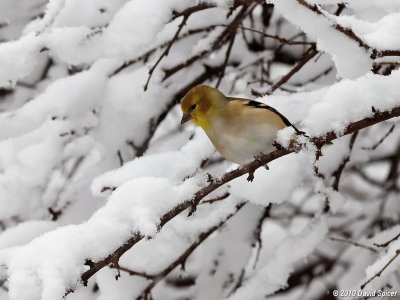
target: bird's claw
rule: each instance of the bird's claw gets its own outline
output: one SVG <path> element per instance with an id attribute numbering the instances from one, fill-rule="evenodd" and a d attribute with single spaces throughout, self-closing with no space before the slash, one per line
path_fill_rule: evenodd
<path id="1" fill-rule="evenodd" d="M 283 147 L 282 146 L 282 145 L 278 143 L 275 141 L 274 141 L 272 145 L 278 150 L 281 150 L 285 148 Z"/>
<path id="2" fill-rule="evenodd" d="M 207 182 L 209 183 L 213 183 L 214 181 L 214 179 L 211 174 L 207 173 Z"/>
<path id="3" fill-rule="evenodd" d="M 197 210 L 197 206 L 199 203 L 199 201 L 195 201 L 195 203 L 194 201 L 190 207 L 189 214 L 188 212 L 188 217 L 192 216 L 196 211 Z"/>
<path id="4" fill-rule="evenodd" d="M 247 174 L 249 174 L 247 178 L 247 181 L 252 182 L 254 179 L 254 171 L 249 171 L 249 173 Z"/>

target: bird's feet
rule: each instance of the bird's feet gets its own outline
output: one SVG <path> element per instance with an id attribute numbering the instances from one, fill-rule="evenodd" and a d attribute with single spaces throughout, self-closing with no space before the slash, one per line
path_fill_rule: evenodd
<path id="1" fill-rule="evenodd" d="M 209 173 L 207 173 L 207 182 L 211 184 L 214 183 L 214 179 L 212 175 Z"/>
<path id="2" fill-rule="evenodd" d="M 254 171 L 249 171 L 248 174 L 247 181 L 252 182 L 254 179 Z"/>
<path id="3" fill-rule="evenodd" d="M 199 203 L 199 201 L 194 201 L 190 207 L 189 214 L 188 212 L 188 217 L 192 216 L 195 213 L 197 209 L 197 207 Z"/>

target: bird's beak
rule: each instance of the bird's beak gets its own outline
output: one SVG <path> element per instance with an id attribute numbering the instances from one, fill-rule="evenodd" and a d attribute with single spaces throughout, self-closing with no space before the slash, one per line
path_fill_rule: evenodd
<path id="1" fill-rule="evenodd" d="M 181 118 L 181 123 L 180 123 L 181 125 L 189 121 L 189 119 L 190 121 L 192 117 L 190 113 L 183 113 L 182 120 Z"/>

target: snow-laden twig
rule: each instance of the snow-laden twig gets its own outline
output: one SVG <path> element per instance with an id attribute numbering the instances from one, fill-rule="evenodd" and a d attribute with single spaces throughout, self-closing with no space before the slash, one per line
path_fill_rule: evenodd
<path id="1" fill-rule="evenodd" d="M 181 264 L 183 269 L 186 261 L 193 251 L 201 244 L 214 232 L 220 228 L 244 206 L 247 202 L 243 202 L 238 204 L 235 211 L 227 216 L 218 224 L 210 228 L 206 231 L 201 233 L 197 238 L 195 242 L 190 245 L 181 255 L 163 270 L 156 275 L 150 280 L 152 280 L 141 293 L 137 298 L 137 300 L 146 300 L 152 289 L 172 271 Z"/>
<path id="2" fill-rule="evenodd" d="M 228 172 L 208 185 L 197 191 L 192 198 L 185 202 L 180 204 L 162 216 L 158 227 L 161 228 L 175 217 L 187 209 L 197 205 L 203 198 L 221 186 L 234 179 L 243 175 L 253 173 L 257 169 L 272 161 L 301 149 L 301 145 L 298 144 L 289 149 L 282 148 L 273 152 L 261 156 L 249 163 L 234 170 Z M 330 142 L 342 136 L 347 135 L 376 124 L 387 120 L 393 118 L 400 116 L 400 107 L 396 107 L 389 111 L 375 112 L 372 116 L 349 124 L 340 136 L 334 132 L 328 132 L 324 137 L 312 137 L 311 140 L 315 145 L 321 147 L 325 144 Z M 111 254 L 104 259 L 100 261 L 92 263 L 89 270 L 85 272 L 81 275 L 82 282 L 86 284 L 91 277 L 104 267 L 111 263 L 117 263 L 120 257 L 137 243 L 145 237 L 139 232 L 137 232 L 121 246 Z M 73 291 L 66 291 L 68 293 Z"/>
<path id="3" fill-rule="evenodd" d="M 361 290 L 362 290 L 372 281 L 376 278 L 381 276 L 381 275 L 384 271 L 400 254 L 400 250 L 398 250 L 394 253 L 396 254 L 384 265 L 382 269 L 381 269 L 373 276 L 360 286 Z"/>

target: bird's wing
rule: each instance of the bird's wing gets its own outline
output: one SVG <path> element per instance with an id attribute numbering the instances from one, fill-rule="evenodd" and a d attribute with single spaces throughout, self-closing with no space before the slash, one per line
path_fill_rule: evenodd
<path id="1" fill-rule="evenodd" d="M 229 101 L 239 101 L 244 105 L 250 108 L 260 109 L 264 109 L 268 110 L 278 116 L 283 123 L 287 126 L 290 126 L 295 130 L 296 134 L 300 135 L 304 135 L 306 136 L 305 132 L 301 131 L 294 126 L 287 118 L 274 108 L 266 104 L 257 101 L 245 99 L 243 98 L 237 98 L 227 97 L 228 102 Z"/>

